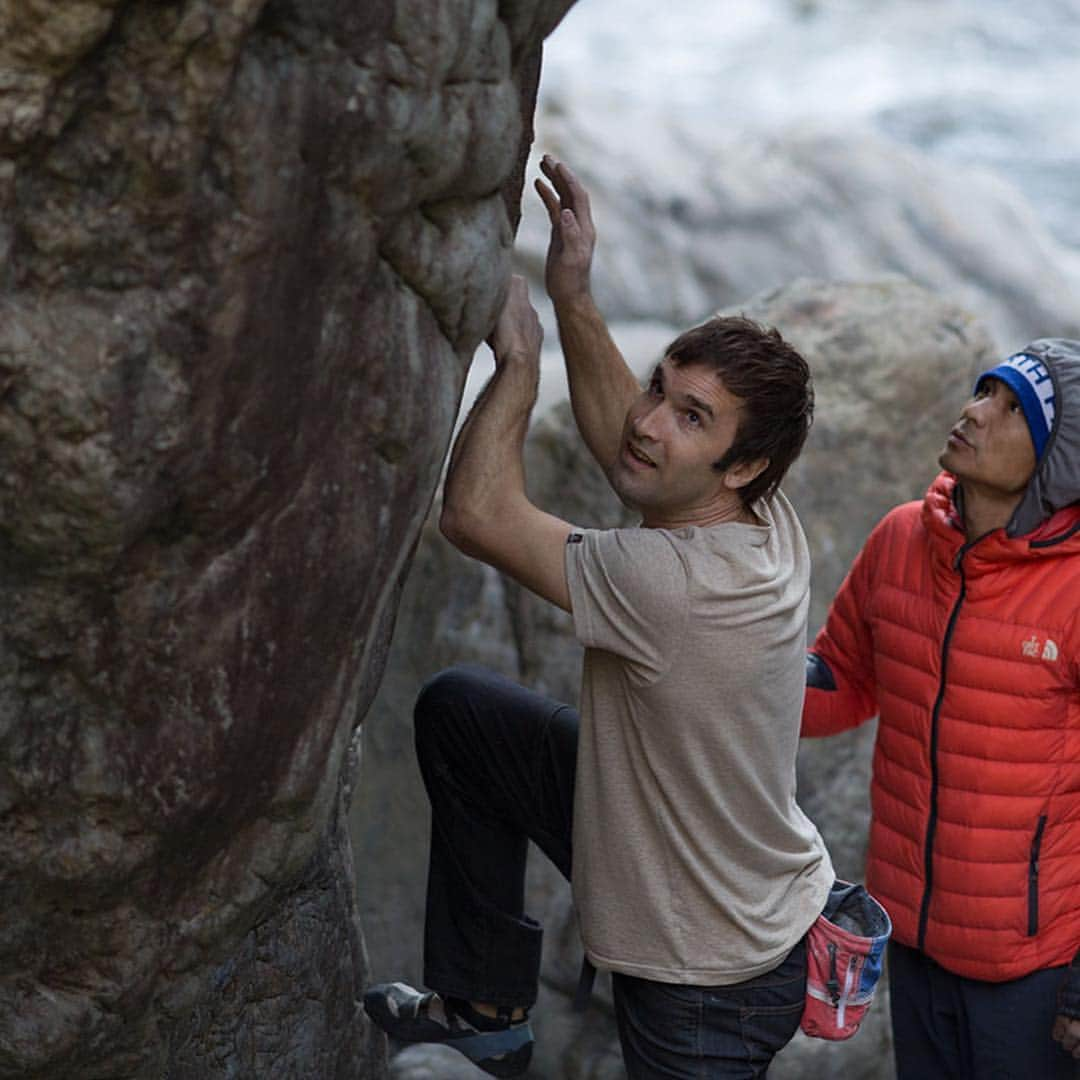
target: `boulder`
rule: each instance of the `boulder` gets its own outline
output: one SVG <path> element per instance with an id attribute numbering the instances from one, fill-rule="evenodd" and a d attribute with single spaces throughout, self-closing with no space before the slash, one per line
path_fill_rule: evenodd
<path id="1" fill-rule="evenodd" d="M 987 330 L 963 308 L 912 282 L 897 277 L 849 285 L 802 280 L 745 302 L 738 310 L 780 329 L 806 356 L 815 375 L 817 414 L 807 448 L 784 485 L 804 521 L 814 561 L 812 630 L 817 628 L 844 573 L 872 525 L 894 504 L 920 496 L 936 471 L 935 458 L 977 371 L 996 353 Z M 562 700 L 577 701 L 581 655 L 568 616 L 452 549 L 427 522 L 405 591 L 383 686 L 369 713 L 360 791 L 353 807 L 353 827 L 365 888 L 361 907 L 375 976 L 421 980 L 421 948 L 428 812 L 411 747 L 411 702 L 424 679 L 450 662 L 482 662 Z M 581 955 L 568 887 L 537 851 L 530 861 L 530 912 L 546 924 L 541 995 L 534 1021 L 538 1043 L 530 1076 L 554 1080 L 621 1076 L 608 982 L 601 977 L 588 1017 L 569 1009 Z M 869 813 L 868 780 L 873 727 L 804 745 L 799 768 L 800 802 L 819 825 L 841 874 L 861 878 Z M 535 503 L 579 525 L 631 525 L 634 520 L 614 497 L 576 431 L 565 401 L 535 420 L 525 449 L 528 484 Z M 778 1077 L 843 1075 L 863 1080 L 884 1080 L 892 1075 L 886 996 L 882 993 L 862 1031 L 849 1044 L 827 1044 L 799 1036 L 778 1058 L 773 1070 Z M 443 1076 L 424 1051 L 402 1056 L 400 1076 L 415 1080 Z M 633 365 L 641 372 L 663 352 L 659 343 L 654 353 L 633 355 Z"/>
<path id="2" fill-rule="evenodd" d="M 0 3 L 0 608 L 0 1077 L 201 1079 L 233 1075 L 347 1077 L 383 1075 L 382 1037 L 373 1038 L 357 1005 L 366 972 L 345 823 L 357 748 L 355 733 L 379 682 L 403 576 L 436 485 L 472 352 L 491 326 L 504 290 L 543 41 L 572 0 L 375 0 L 181 0 L 172 4 L 89 0 Z"/>

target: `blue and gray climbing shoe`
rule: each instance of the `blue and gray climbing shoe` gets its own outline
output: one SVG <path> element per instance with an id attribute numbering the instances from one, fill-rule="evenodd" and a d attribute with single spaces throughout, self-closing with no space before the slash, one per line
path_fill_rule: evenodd
<path id="1" fill-rule="evenodd" d="M 531 1058 L 534 1039 L 527 1017 L 515 1023 L 506 1015 L 493 1019 L 478 1015 L 467 1003 L 453 998 L 445 1000 L 433 992 L 420 992 L 401 982 L 375 985 L 364 994 L 364 1009 L 377 1026 L 400 1043 L 442 1043 L 458 1050 L 482 1070 L 495 1077 L 508 1078 L 519 1076 L 527 1069 Z"/>

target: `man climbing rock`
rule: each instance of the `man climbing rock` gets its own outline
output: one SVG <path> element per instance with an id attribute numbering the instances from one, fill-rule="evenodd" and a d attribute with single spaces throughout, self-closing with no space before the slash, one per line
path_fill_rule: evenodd
<path id="1" fill-rule="evenodd" d="M 516 1076 L 527 1067 L 533 1045 L 527 1013 L 536 999 L 542 929 L 523 910 L 527 839 L 532 839 L 571 881 L 587 959 L 610 972 L 625 1066 L 631 1077 L 758 1077 L 800 1024 L 806 984 L 806 934 L 824 907 L 834 876 L 822 839 L 795 802 L 795 766 L 803 692 L 809 561 L 804 531 L 778 485 L 804 444 L 814 400 L 807 363 L 778 333 L 741 318 L 712 318 L 672 342 L 642 389 L 613 342 L 590 296 L 589 273 L 595 238 L 586 192 L 567 167 L 545 158 L 538 187 L 553 226 L 545 280 L 557 314 L 576 422 L 618 496 L 641 515 L 641 527 L 597 531 L 558 519 L 529 502 L 521 453 L 537 389 L 542 332 L 522 278 L 513 279 L 491 340 L 497 369 L 457 437 L 446 480 L 441 530 L 452 543 L 570 613 L 585 655 L 579 712 L 478 667 L 459 667 L 435 676 L 421 691 L 415 710 L 417 754 L 433 810 L 425 938 L 425 993 L 397 982 L 376 986 L 364 997 L 367 1011 L 394 1039 L 452 1045 L 493 1076 Z"/>

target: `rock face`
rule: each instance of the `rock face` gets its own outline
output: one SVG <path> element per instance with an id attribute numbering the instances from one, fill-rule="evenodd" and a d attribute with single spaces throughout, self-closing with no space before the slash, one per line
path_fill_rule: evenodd
<path id="1" fill-rule="evenodd" d="M 183 0 L 169 4 L 91 0 L 0 0 L 0 756 L 0 1077 L 113 1078 L 382 1075 L 381 1040 L 372 1039 L 356 1007 L 365 972 L 345 826 L 356 728 L 378 685 L 402 577 L 437 480 L 470 355 L 493 321 L 507 272 L 542 42 L 572 0 L 375 0 Z"/>
<path id="2" fill-rule="evenodd" d="M 818 411 L 807 448 L 785 485 L 805 524 L 814 560 L 812 630 L 824 616 L 829 601 L 869 529 L 892 505 L 920 495 L 936 472 L 936 456 L 974 377 L 996 352 L 986 330 L 960 307 L 900 278 L 859 285 L 837 285 L 805 280 L 739 305 L 748 315 L 778 327 L 807 356 L 815 375 Z M 581 657 L 567 616 L 452 550 L 428 523 L 403 595 L 397 631 L 382 687 L 368 717 L 361 788 L 353 810 L 371 962 L 375 976 L 421 978 L 420 942 L 427 838 L 427 807 L 411 748 L 411 703 L 424 678 L 448 663 L 465 660 L 485 663 L 563 700 L 577 701 Z M 600 979 L 591 1017 L 585 1019 L 569 1010 L 581 954 L 567 888 L 538 852 L 531 861 L 530 911 L 547 925 L 541 999 L 534 1020 L 539 1042 L 530 1075 L 548 1080 L 615 1080 L 622 1075 L 606 980 Z M 800 801 L 823 831 L 840 874 L 861 878 L 868 816 L 868 774 L 873 725 L 846 736 L 804 743 L 800 764 Z M 631 524 L 578 437 L 566 403 L 536 421 L 527 444 L 528 483 L 537 504 L 583 526 Z M 877 1080 L 892 1076 L 885 993 L 853 1043 L 830 1044 L 799 1037 L 781 1054 L 770 1073 L 779 1077 L 838 1076 Z M 392 1063 L 395 1077 L 421 1080 L 454 1075 L 440 1053 L 413 1048 Z M 634 359 L 639 370 L 656 360 L 664 344 Z"/>

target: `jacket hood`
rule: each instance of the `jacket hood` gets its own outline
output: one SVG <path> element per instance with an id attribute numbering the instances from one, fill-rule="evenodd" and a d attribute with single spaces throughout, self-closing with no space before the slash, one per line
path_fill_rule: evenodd
<path id="1" fill-rule="evenodd" d="M 1054 386 L 1054 420 L 1042 453 L 1022 498 L 1005 527 L 1008 537 L 1024 536 L 1046 522 L 1055 512 L 1080 500 L 1080 342 L 1061 338 L 1044 338 L 1031 342 L 1019 353 L 1039 360 L 1048 371 Z"/>
<path id="2" fill-rule="evenodd" d="M 999 529 L 979 539 L 972 552 L 974 562 L 983 564 L 1042 558 L 1080 556 L 1080 501 L 1056 511 L 1033 529 L 1019 537 L 1010 537 L 1004 529 Z M 962 493 L 955 475 L 943 470 L 932 482 L 921 505 L 921 516 L 924 526 L 934 541 L 934 548 L 946 563 L 951 564 L 957 552 L 968 544 L 964 529 L 961 506 Z"/>

